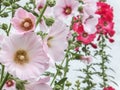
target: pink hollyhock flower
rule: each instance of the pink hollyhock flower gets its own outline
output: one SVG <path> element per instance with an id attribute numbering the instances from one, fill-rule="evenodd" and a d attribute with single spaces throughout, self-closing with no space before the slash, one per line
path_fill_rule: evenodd
<path id="1" fill-rule="evenodd" d="M 16 82 L 13 80 L 7 80 L 2 89 L 3 90 L 17 90 L 16 87 Z"/>
<path id="2" fill-rule="evenodd" d="M 91 56 L 81 56 L 80 59 L 85 63 L 89 64 L 92 60 Z"/>
<path id="3" fill-rule="evenodd" d="M 106 87 L 102 90 L 115 90 L 113 87 L 109 86 L 107 87 Z"/>
<path id="4" fill-rule="evenodd" d="M 25 86 L 26 90 L 52 90 L 52 88 L 47 84 L 45 84 L 49 81 L 49 77 L 47 77 L 42 79 L 41 79 L 37 81 L 35 81 L 31 83 L 29 83 L 29 84 Z"/>
<path id="5" fill-rule="evenodd" d="M 67 45 L 67 38 L 69 31 L 67 30 L 69 30 L 67 26 L 65 24 L 58 20 L 57 19 L 55 23 L 54 23 L 49 31 L 47 36 L 45 37 L 44 42 L 44 46 L 45 50 L 51 58 L 51 63 L 52 61 L 54 65 L 54 61 L 58 61 L 63 60 L 64 56 L 64 51 L 67 47 L 68 43 Z"/>
<path id="6" fill-rule="evenodd" d="M 15 15 L 12 19 L 11 22 L 15 29 L 19 31 L 17 32 L 24 33 L 30 31 L 34 31 L 35 27 L 35 24 L 36 18 L 32 13 L 28 12 L 21 8 L 20 8 L 16 10 Z"/>
<path id="7" fill-rule="evenodd" d="M 78 8 L 79 2 L 75 0 L 57 0 L 56 7 L 55 5 L 54 11 L 55 17 L 60 19 L 61 21 L 61 19 L 65 20 L 70 17 L 72 20 L 72 16 L 76 13 Z"/>
<path id="8" fill-rule="evenodd" d="M 44 52 L 42 43 L 41 38 L 38 37 L 35 33 L 31 32 L 28 33 L 15 35 L 10 35 L 10 36 L 5 38 L 2 44 L 0 52 L 0 62 L 4 65 L 5 65 L 7 71 L 12 75 L 19 78 L 19 79 L 24 80 L 25 80 L 38 77 L 39 76 L 48 68 L 49 64 L 49 59 L 45 52 Z"/>
<path id="9" fill-rule="evenodd" d="M 83 42 L 81 43 L 87 44 L 91 43 L 95 38 L 96 34 L 89 34 L 86 32 L 85 31 L 83 25 L 79 22 L 75 22 L 73 25 L 72 29 L 76 32 L 77 32 L 78 36 L 77 35 L 77 40 Z"/>
<path id="10" fill-rule="evenodd" d="M 87 33 L 92 34 L 96 32 L 97 31 L 96 26 L 98 22 L 99 15 L 95 14 L 95 13 L 97 9 L 96 1 L 94 0 L 84 0 L 83 10 L 82 15 L 83 13 L 82 18 L 82 23 L 84 27 L 84 29 Z"/>

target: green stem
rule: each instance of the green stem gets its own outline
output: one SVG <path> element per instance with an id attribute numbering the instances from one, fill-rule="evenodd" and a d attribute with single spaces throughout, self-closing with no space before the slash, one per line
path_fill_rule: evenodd
<path id="1" fill-rule="evenodd" d="M 36 27 L 39 23 L 44 13 L 47 8 L 48 4 L 47 6 L 47 3 L 46 3 L 42 11 L 41 12 L 41 13 L 37 20 L 36 25 Z"/>
<path id="2" fill-rule="evenodd" d="M 50 85 L 51 87 L 54 82 L 58 74 L 58 70 L 56 73 L 57 74 L 55 74 L 53 79 Z M 65 57 L 60 65 L 62 66 L 65 60 Z"/>
<path id="3" fill-rule="evenodd" d="M 54 82 L 58 74 L 58 71 L 57 71 L 50 85 L 51 87 Z"/>
<path id="4" fill-rule="evenodd" d="M 1 64 L 2 68 L 1 76 L 1 80 L 0 80 L 2 83 L 4 72 L 4 65 Z"/>
<path id="5" fill-rule="evenodd" d="M 1 14 L 6 8 L 5 6 L 0 12 Z"/>
<path id="6" fill-rule="evenodd" d="M 10 22 L 8 30 L 6 31 L 7 35 L 8 37 L 9 35 L 10 30 L 11 28 L 11 24 Z M 12 14 L 11 19 L 14 15 L 14 11 L 11 5 L 12 10 Z"/>
<path id="7" fill-rule="evenodd" d="M 67 57 L 66 61 L 66 65 L 65 66 L 63 78 L 65 78 L 67 74 L 68 70 L 69 61 L 70 61 Z M 64 81 L 62 88 L 62 90 L 64 90 L 65 83 Z"/>
<path id="8" fill-rule="evenodd" d="M 2 90 L 3 87 L 9 76 L 9 75 L 8 71 L 7 73 L 2 81 L 0 85 L 0 90 Z"/>
<path id="9" fill-rule="evenodd" d="M 105 70 L 104 66 L 105 68 L 105 62 L 106 64 L 104 57 L 104 53 L 102 53 L 101 57 L 102 59 L 102 67 L 101 65 L 102 71 L 102 73 L 103 77 L 102 75 L 103 82 L 103 86 L 106 87 L 106 78 L 105 74 L 106 75 Z M 104 38 L 102 34 L 102 49 L 101 47 L 102 51 L 103 52 L 104 52 Z"/>

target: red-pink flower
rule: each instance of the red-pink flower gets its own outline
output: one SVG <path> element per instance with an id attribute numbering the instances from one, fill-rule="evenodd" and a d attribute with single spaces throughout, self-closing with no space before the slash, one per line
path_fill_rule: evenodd
<path id="1" fill-rule="evenodd" d="M 94 39 L 96 35 L 95 33 L 93 34 L 89 34 L 84 30 L 84 26 L 80 23 L 82 22 L 75 22 L 73 25 L 72 29 L 78 34 L 77 39 L 77 40 L 83 42 L 81 43 L 87 44 L 91 43 Z M 75 17 L 75 19 L 76 19 L 76 18 Z"/>
<path id="2" fill-rule="evenodd" d="M 98 14 L 102 16 L 100 17 L 105 19 L 103 20 L 112 21 L 113 19 L 113 8 L 111 6 L 104 2 L 99 2 L 97 3 L 98 9 L 96 12 Z"/>
<path id="3" fill-rule="evenodd" d="M 114 90 L 116 89 L 111 86 L 107 86 L 109 87 L 106 87 L 102 90 Z"/>
<path id="4" fill-rule="evenodd" d="M 32 13 L 28 12 L 21 8 L 17 9 L 14 16 L 11 21 L 12 24 L 15 29 L 19 32 L 24 33 L 30 31 L 34 31 L 35 27 L 35 24 L 36 18 Z"/>

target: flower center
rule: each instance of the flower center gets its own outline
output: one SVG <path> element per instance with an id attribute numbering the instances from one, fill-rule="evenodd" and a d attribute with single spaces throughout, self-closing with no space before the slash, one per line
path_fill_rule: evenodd
<path id="1" fill-rule="evenodd" d="M 81 35 L 86 38 L 88 35 L 89 34 L 85 32 Z"/>
<path id="2" fill-rule="evenodd" d="M 28 18 L 24 19 L 25 20 L 21 23 L 21 27 L 26 31 L 28 31 L 33 28 L 33 24 L 30 18 Z"/>
<path id="3" fill-rule="evenodd" d="M 72 10 L 71 7 L 67 7 L 65 8 L 64 9 L 64 13 L 67 15 L 71 14 Z"/>
<path id="4" fill-rule="evenodd" d="M 26 51 L 24 50 L 17 50 L 14 56 L 14 61 L 16 64 L 20 64 L 21 65 L 25 64 L 29 62 L 29 59 Z"/>
<path id="5" fill-rule="evenodd" d="M 50 49 L 51 46 L 50 41 L 54 38 L 52 36 L 47 39 L 47 44 Z"/>
<path id="6" fill-rule="evenodd" d="M 6 82 L 6 86 L 9 87 L 13 86 L 14 84 L 12 80 L 7 80 Z"/>

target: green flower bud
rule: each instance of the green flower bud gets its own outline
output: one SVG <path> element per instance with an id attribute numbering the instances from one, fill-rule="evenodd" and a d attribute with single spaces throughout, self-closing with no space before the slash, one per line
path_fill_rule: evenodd
<path id="1" fill-rule="evenodd" d="M 47 26 L 52 26 L 53 22 L 54 24 L 54 20 L 51 16 L 50 18 L 45 18 L 45 22 Z"/>
<path id="2" fill-rule="evenodd" d="M 51 7 L 55 6 L 56 2 L 56 0 L 47 0 L 47 4 Z"/>
<path id="3" fill-rule="evenodd" d="M 83 11 L 83 7 L 81 5 L 78 9 L 78 10 L 81 14 Z"/>
<path id="4" fill-rule="evenodd" d="M 19 5 L 17 4 L 12 4 L 12 8 L 15 9 L 19 8 Z"/>
<path id="5" fill-rule="evenodd" d="M 3 4 L 5 6 L 10 6 L 10 3 L 8 1 L 4 1 Z"/>
<path id="6" fill-rule="evenodd" d="M 2 29 L 5 30 L 7 30 L 8 26 L 7 24 L 3 23 L 2 25 Z"/>
<path id="7" fill-rule="evenodd" d="M 5 12 L 0 16 L 3 17 L 8 17 L 8 13 L 6 12 Z"/>

